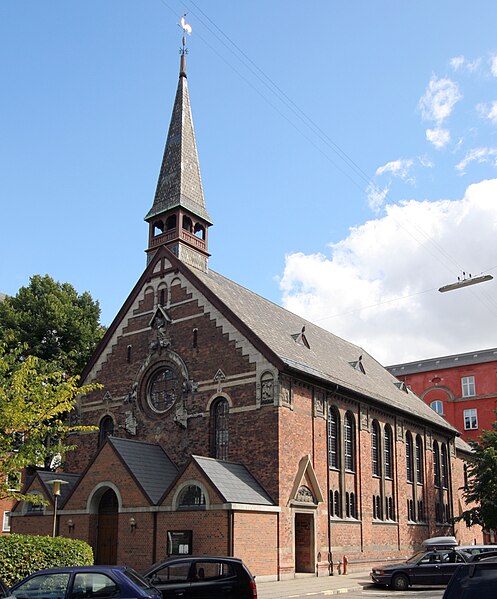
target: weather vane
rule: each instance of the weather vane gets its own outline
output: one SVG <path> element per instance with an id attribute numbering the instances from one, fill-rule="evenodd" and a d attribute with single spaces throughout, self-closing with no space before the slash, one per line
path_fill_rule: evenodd
<path id="1" fill-rule="evenodd" d="M 180 22 L 178 25 L 182 28 L 183 32 L 182 43 L 182 48 L 180 48 L 180 54 L 184 55 L 188 53 L 188 50 L 186 46 L 186 34 L 191 35 L 192 31 L 192 27 L 187 23 L 186 18 L 186 12 L 181 18 Z"/>

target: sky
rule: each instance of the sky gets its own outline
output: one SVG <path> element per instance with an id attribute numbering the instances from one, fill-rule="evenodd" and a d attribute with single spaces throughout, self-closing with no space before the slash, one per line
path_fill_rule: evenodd
<path id="1" fill-rule="evenodd" d="M 489 1 L 437 0 L 395 3 L 384 0 L 316 0 L 306 3 L 289 0 L 238 2 L 222 0 L 5 0 L 0 3 L 0 203 L 0 291 L 13 296 L 35 274 L 45 274 L 89 293 L 100 303 L 102 323 L 110 324 L 145 267 L 148 226 L 142 219 L 152 205 L 178 78 L 181 17 L 184 13 L 193 30 L 188 40 L 188 82 L 206 203 L 214 224 L 209 233 L 210 268 L 360 346 L 385 365 L 497 346 L 497 2 Z M 493 274 L 493 281 L 445 293 L 437 288 L 469 275 Z"/>

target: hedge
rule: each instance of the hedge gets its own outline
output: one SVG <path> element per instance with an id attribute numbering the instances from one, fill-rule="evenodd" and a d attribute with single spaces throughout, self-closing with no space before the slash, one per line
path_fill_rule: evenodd
<path id="1" fill-rule="evenodd" d="M 62 537 L 57 537 L 11 534 L 0 537 L 0 578 L 9 586 L 38 570 L 47 568 L 77 565 L 92 565 L 94 561 L 92 549 L 86 542 Z"/>

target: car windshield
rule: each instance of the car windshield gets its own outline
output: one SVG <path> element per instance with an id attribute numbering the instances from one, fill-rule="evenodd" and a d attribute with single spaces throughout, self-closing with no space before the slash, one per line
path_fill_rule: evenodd
<path id="1" fill-rule="evenodd" d="M 424 551 L 420 551 L 415 554 L 404 563 L 406 563 L 410 564 L 411 563 L 416 563 L 427 553 Z"/>
<path id="2" fill-rule="evenodd" d="M 144 591 L 148 591 L 156 588 L 151 585 L 141 576 L 137 572 L 130 568 L 126 568 L 123 573 L 134 583 L 138 586 Z"/>

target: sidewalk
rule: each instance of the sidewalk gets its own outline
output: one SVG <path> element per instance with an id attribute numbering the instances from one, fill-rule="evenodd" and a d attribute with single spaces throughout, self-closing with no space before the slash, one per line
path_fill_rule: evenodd
<path id="1" fill-rule="evenodd" d="M 361 590 L 365 586 L 371 583 L 371 579 L 369 574 L 369 570 L 363 570 L 344 575 L 339 575 L 319 577 L 314 576 L 298 578 L 283 581 L 267 582 L 257 582 L 258 599 L 278 599 L 306 595 L 311 595 L 321 593 L 328 595 L 332 595 Z"/>

